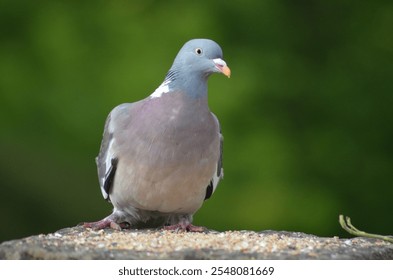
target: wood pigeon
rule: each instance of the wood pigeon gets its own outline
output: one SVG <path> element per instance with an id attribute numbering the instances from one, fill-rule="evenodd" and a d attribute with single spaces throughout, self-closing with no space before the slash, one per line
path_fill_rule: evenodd
<path id="1" fill-rule="evenodd" d="M 214 192 L 219 181 L 223 176 L 222 156 L 223 150 L 223 140 L 218 119 L 208 108 L 207 85 L 208 77 L 214 73 L 222 73 L 229 77 L 231 72 L 225 61 L 220 46 L 214 41 L 207 39 L 194 39 L 189 41 L 181 48 L 163 82 L 150 96 L 137 102 L 122 104 L 114 108 L 107 118 L 99 154 L 96 159 L 99 181 L 103 197 L 113 204 L 114 209 L 112 214 L 98 222 L 84 223 L 85 227 L 99 229 L 110 227 L 116 229 L 151 225 L 160 226 L 170 230 L 203 231 L 205 228 L 192 225 L 192 216 Z"/>

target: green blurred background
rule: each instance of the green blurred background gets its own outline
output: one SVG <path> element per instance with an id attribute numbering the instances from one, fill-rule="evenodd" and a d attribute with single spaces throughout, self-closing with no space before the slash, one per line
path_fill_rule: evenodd
<path id="1" fill-rule="evenodd" d="M 103 200 L 99 189 L 94 159 L 98 152 L 105 119 L 110 110 L 120 103 L 136 101 L 149 95 L 162 81 L 180 47 L 189 39 L 201 37 L 214 39 L 222 46 L 225 59 L 232 70 L 231 80 L 215 74 L 209 81 L 209 106 L 220 119 L 225 139 L 224 165 L 225 177 L 214 195 L 195 216 L 195 224 L 219 230 L 260 229 L 300 231 L 325 236 L 347 236 L 337 223 L 340 212 L 350 216 L 355 225 L 367 231 L 388 234 L 393 234 L 393 32 L 393 1 L 292 1 L 288 0 L 242 1 L 21 1 L 0 0 L 0 122 L 1 126 L 0 151 L 1 216 L 0 241 L 53 231 L 85 221 L 98 220 L 111 212 L 111 206 Z"/>

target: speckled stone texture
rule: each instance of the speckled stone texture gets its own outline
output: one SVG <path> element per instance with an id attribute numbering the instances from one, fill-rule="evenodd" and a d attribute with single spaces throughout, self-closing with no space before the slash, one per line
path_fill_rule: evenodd
<path id="1" fill-rule="evenodd" d="M 159 229 L 145 230 L 130 230 L 116 231 L 109 229 L 96 231 L 79 226 L 71 228 L 66 228 L 50 234 L 33 236 L 22 239 L 3 242 L 0 246 L 0 259 L 393 259 L 393 244 L 381 240 L 361 238 L 343 239 L 336 237 L 324 238 L 298 232 L 270 231 L 255 232 L 251 231 L 234 231 L 218 232 L 209 230 L 204 233 L 176 232 Z"/>

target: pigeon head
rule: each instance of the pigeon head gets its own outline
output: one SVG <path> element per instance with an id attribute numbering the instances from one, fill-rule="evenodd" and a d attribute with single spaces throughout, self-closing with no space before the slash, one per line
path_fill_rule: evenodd
<path id="1" fill-rule="evenodd" d="M 183 90 L 192 95 L 201 95 L 207 92 L 207 80 L 210 75 L 214 73 L 221 73 L 229 77 L 230 77 L 231 72 L 223 58 L 222 50 L 216 42 L 208 39 L 194 39 L 185 43 L 177 55 L 166 77 L 165 81 L 169 86 L 170 88 Z"/>
<path id="2" fill-rule="evenodd" d="M 211 40 L 207 39 L 194 39 L 189 41 L 182 47 L 174 61 L 173 67 L 177 67 L 189 74 L 193 74 L 197 75 L 208 76 L 213 73 L 222 73 L 229 77 L 230 75 L 230 70 L 226 63 L 222 58 L 223 56 L 222 51 L 219 45 L 215 42 Z"/>

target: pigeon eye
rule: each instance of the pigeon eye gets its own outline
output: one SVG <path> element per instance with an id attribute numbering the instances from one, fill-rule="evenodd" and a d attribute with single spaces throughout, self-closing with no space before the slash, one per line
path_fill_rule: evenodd
<path id="1" fill-rule="evenodd" d="M 201 55 L 203 52 L 202 48 L 197 48 L 196 47 L 195 52 L 197 55 Z"/>

